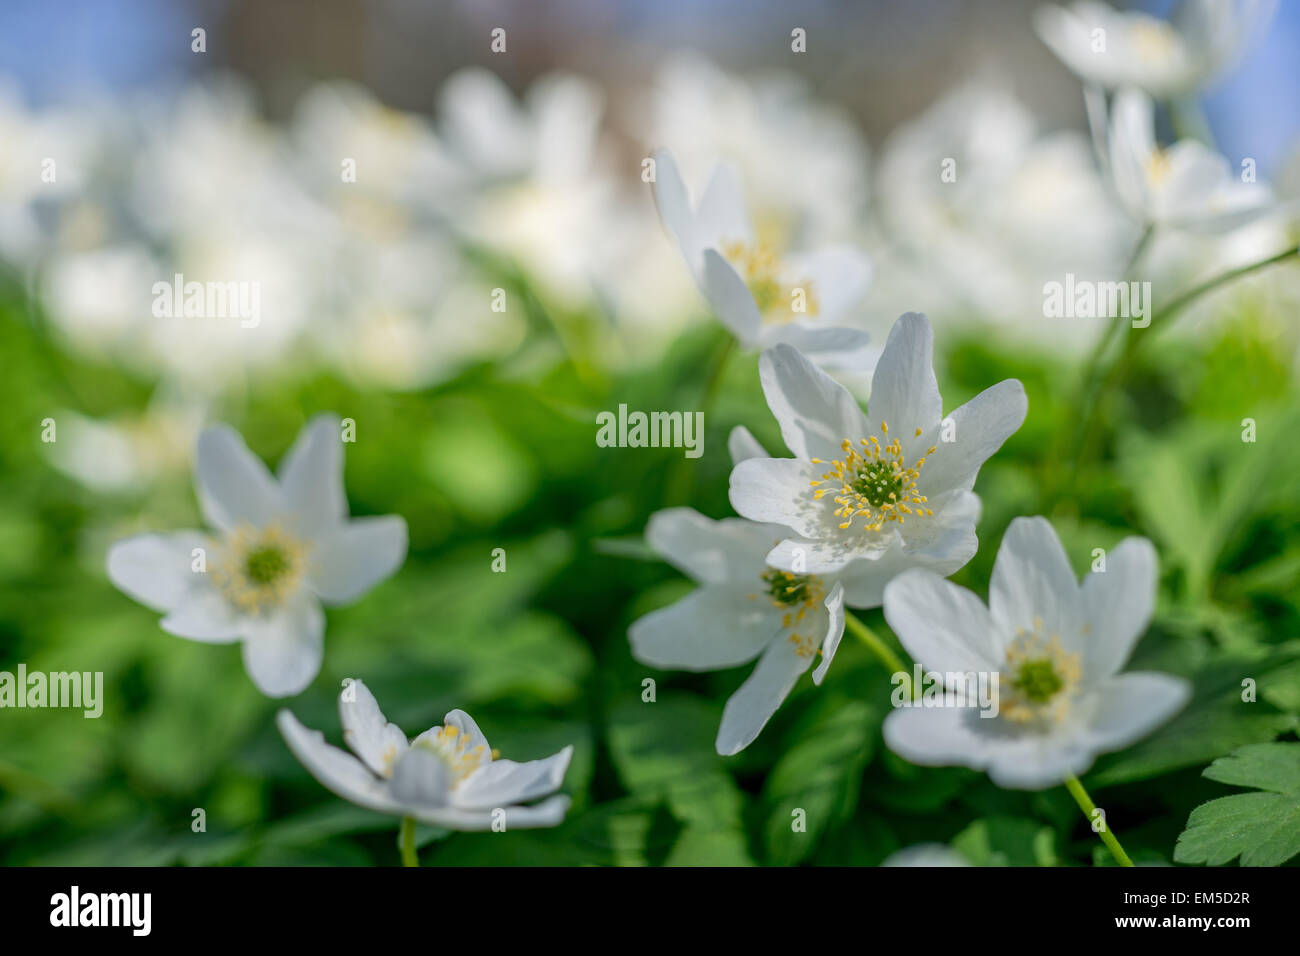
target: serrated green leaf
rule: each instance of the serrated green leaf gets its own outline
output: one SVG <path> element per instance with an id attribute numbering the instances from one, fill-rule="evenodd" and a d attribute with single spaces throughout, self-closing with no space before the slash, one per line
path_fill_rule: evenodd
<path id="1" fill-rule="evenodd" d="M 1223 783 L 1256 788 L 1257 792 L 1238 794 L 1209 801 L 1193 810 L 1175 848 L 1174 857 L 1177 862 L 1222 865 L 1239 856 L 1243 866 L 1277 866 L 1300 852 L 1300 743 L 1278 743 L 1248 745 L 1210 764 L 1203 776 Z"/>

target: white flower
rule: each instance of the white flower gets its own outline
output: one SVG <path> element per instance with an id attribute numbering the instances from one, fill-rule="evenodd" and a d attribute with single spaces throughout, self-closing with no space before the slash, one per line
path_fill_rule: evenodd
<path id="1" fill-rule="evenodd" d="M 1205 86 L 1235 63 L 1253 38 L 1264 30 L 1276 7 L 1274 0 L 1187 0 L 1179 5 L 1175 23 L 1168 22 L 1140 11 L 1118 11 L 1103 3 L 1081 0 L 1067 8 L 1048 6 L 1035 11 L 1034 24 L 1041 38 L 1068 67 L 1086 81 L 1110 88 L 1133 85 L 1161 98 L 1189 93 Z"/>
<path id="2" fill-rule="evenodd" d="M 972 865 L 969 860 L 945 844 L 937 843 L 921 843 L 896 851 L 879 864 L 883 867 L 968 867 Z"/>
<path id="3" fill-rule="evenodd" d="M 987 772 L 994 782 L 1006 788 L 1040 789 L 1060 784 L 1067 775 L 1085 772 L 1098 754 L 1126 747 L 1165 721 L 1185 704 L 1191 691 L 1186 681 L 1153 671 L 1119 674 L 1152 615 L 1157 579 L 1157 557 L 1149 540 L 1129 537 L 1106 555 L 1106 571 L 1090 573 L 1079 586 L 1053 527 L 1042 517 L 1014 519 L 1003 539 L 991 578 L 988 608 L 971 592 L 923 569 L 911 570 L 895 578 L 885 589 L 885 618 L 911 656 L 929 672 L 998 674 L 998 716 L 983 718 L 975 707 L 906 707 L 889 714 L 882 732 L 889 747 L 912 762 L 927 765 L 960 765 Z"/>
<path id="4" fill-rule="evenodd" d="M 1278 212 L 1271 189 L 1261 182 L 1244 183 L 1235 177 L 1226 159 L 1199 141 L 1186 138 L 1163 150 L 1155 139 L 1154 103 L 1148 95 L 1134 88 L 1124 88 L 1115 95 L 1107 128 L 1109 165 L 1115 190 L 1130 216 L 1142 223 L 1210 232 L 1225 232 L 1270 213 Z"/>
<path id="5" fill-rule="evenodd" d="M 435 726 L 409 742 L 400 728 L 386 720 L 374 697 L 362 682 L 353 680 L 341 692 L 339 708 L 344 740 L 355 756 L 328 744 L 321 732 L 308 729 L 286 708 L 277 714 L 277 723 L 291 751 L 322 785 L 344 799 L 365 808 L 453 830 L 480 831 L 504 824 L 505 830 L 554 826 L 561 823 L 571 800 L 566 795 L 554 795 L 530 807 L 520 804 L 555 792 L 562 783 L 573 752 L 572 745 L 545 759 L 521 763 L 497 758 L 475 721 L 462 710 L 448 712 L 443 725 Z"/>
<path id="6" fill-rule="evenodd" d="M 196 469 L 201 512 L 216 534 L 191 531 L 140 535 L 115 543 L 107 554 L 109 579 L 127 595 L 164 614 L 161 628 L 177 636 L 209 643 L 242 642 L 244 664 L 254 684 L 266 695 L 280 698 L 301 692 L 319 673 L 323 653 L 324 615 L 320 605 L 349 603 L 392 574 L 403 562 L 407 547 L 406 521 L 396 515 L 349 519 L 343 484 L 343 458 L 338 419 L 323 414 L 307 424 L 280 466 L 278 481 L 231 427 L 207 427 L 198 438 Z"/>
<path id="7" fill-rule="evenodd" d="M 868 247 L 878 267 L 870 298 L 873 309 L 894 317 L 923 295 L 930 318 L 942 329 L 944 321 L 969 322 L 973 317 L 1010 328 L 1017 337 L 1036 337 L 1059 349 L 1063 335 L 1085 343 L 1102 330 L 1087 321 L 1045 321 L 1042 314 L 1042 286 L 1065 275 L 1112 275 L 1121 269 L 1140 232 L 1114 201 L 1097 165 L 1093 142 L 1077 131 L 1045 131 L 1004 78 L 983 75 L 948 92 L 922 114 L 892 131 L 882 148 L 875 194 L 881 228 Z"/>
<path id="8" fill-rule="evenodd" d="M 909 312 L 896 321 L 873 377 L 869 420 L 850 393 L 789 346 L 780 345 L 761 355 L 760 374 L 767 401 L 795 458 L 755 458 L 738 463 L 731 473 L 730 500 L 738 513 L 752 520 L 786 526 L 795 532 L 771 551 L 766 560 L 781 570 L 815 575 L 844 570 L 845 600 L 850 607 L 878 607 L 885 582 L 907 567 L 922 566 L 946 575 L 962 567 L 975 553 L 979 500 L 971 490 L 980 467 L 1022 423 L 1028 408 L 1022 384 L 1010 379 L 989 388 L 945 418 L 932 363 L 933 335 L 925 316 Z"/>
<path id="9" fill-rule="evenodd" d="M 662 222 L 677 243 L 696 282 L 718 318 L 746 348 L 765 347 L 784 342 L 796 346 L 822 364 L 852 367 L 866 360 L 867 332 L 840 324 L 848 311 L 862 298 L 870 279 L 870 264 L 860 252 L 845 246 L 791 255 L 775 241 L 754 231 L 738 180 L 729 166 L 717 166 L 697 204 L 692 202 L 672 155 L 664 149 L 655 152 L 656 176 L 653 192 Z"/>
<path id="10" fill-rule="evenodd" d="M 689 508 L 672 508 L 653 514 L 646 531 L 647 542 L 665 559 L 702 586 L 678 602 L 640 617 L 628 630 L 634 658 L 658 668 L 703 671 L 734 667 L 758 659 L 757 667 L 726 704 L 716 742 L 717 751 L 725 756 L 737 753 L 753 741 L 818 655 L 823 658 L 813 674 L 814 683 L 821 684 L 844 630 L 844 586 L 833 576 L 791 574 L 766 565 L 765 556 L 788 532 L 786 528 L 734 518 L 714 521 Z"/>

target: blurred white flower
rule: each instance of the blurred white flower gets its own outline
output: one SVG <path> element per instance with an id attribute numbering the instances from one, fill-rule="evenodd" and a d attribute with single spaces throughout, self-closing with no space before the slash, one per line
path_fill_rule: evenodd
<path id="1" fill-rule="evenodd" d="M 1074 131 L 1043 133 L 1028 108 L 1000 81 L 986 77 L 953 90 L 918 117 L 896 129 L 885 142 L 877 170 L 876 193 L 882 234 L 868 247 L 879 268 L 867 302 L 873 312 L 896 315 L 909 304 L 921 302 L 936 321 L 982 319 L 1012 328 L 1016 334 L 1059 342 L 1062 336 L 1081 338 L 1094 330 L 1084 322 L 1065 324 L 1043 319 L 1042 288 L 1047 281 L 1060 281 L 1067 272 L 1090 276 L 1108 276 L 1118 273 L 1139 234 L 1111 197 L 1101 176 L 1088 138 Z"/>
<path id="2" fill-rule="evenodd" d="M 177 394 L 159 392 L 142 413 L 103 419 L 90 418 L 71 410 L 63 410 L 54 416 L 59 424 L 58 441 L 48 445 L 51 462 L 58 470 L 89 488 L 103 492 L 145 493 L 157 482 L 189 468 L 190 454 L 204 417 L 204 407 Z"/>
<path id="3" fill-rule="evenodd" d="M 1214 232 L 1225 232 L 1265 215 L 1278 212 L 1271 189 L 1263 182 L 1242 182 L 1234 174 L 1226 159 L 1199 141 L 1184 139 L 1165 149 L 1156 143 L 1154 101 L 1143 91 L 1128 86 L 1115 94 L 1108 123 L 1108 160 L 1115 189 L 1128 213 L 1140 224 Z"/>
<path id="4" fill-rule="evenodd" d="M 1097 754 L 1127 747 L 1173 716 L 1190 698 L 1190 686 L 1182 679 L 1155 672 L 1119 673 L 1150 620 L 1155 598 L 1158 565 L 1154 549 L 1146 539 L 1128 538 L 1109 552 L 1105 571 L 1089 573 L 1080 587 L 1053 527 L 1042 517 L 1012 520 L 1001 545 L 991 578 L 987 608 L 972 592 L 922 568 L 906 571 L 885 586 L 884 617 L 912 657 L 929 672 L 999 674 L 997 716 L 983 716 L 976 706 L 903 707 L 888 715 L 883 730 L 886 743 L 899 755 L 921 765 L 959 765 L 986 771 L 998 786 L 1026 789 L 1050 788 L 1090 767 Z"/>
<path id="5" fill-rule="evenodd" d="M 631 235 L 613 213 L 614 184 L 599 156 L 599 134 L 604 95 L 596 85 L 573 74 L 552 74 L 535 81 L 521 104 L 496 74 L 478 67 L 457 72 L 445 82 L 439 98 L 439 131 L 451 158 L 459 164 L 462 181 L 454 211 L 455 225 L 470 241 L 517 263 L 544 294 L 570 306 L 584 302 L 591 296 L 593 281 L 613 263 Z"/>
<path id="6" fill-rule="evenodd" d="M 780 343 L 795 345 L 820 364 L 850 367 L 863 364 L 868 333 L 842 324 L 846 314 L 861 298 L 870 280 L 870 264 L 864 255 L 845 246 L 792 255 L 779 242 L 754 231 L 735 173 L 725 166 L 716 167 L 701 197 L 693 203 L 671 153 L 662 149 L 655 154 L 656 176 L 653 191 L 663 224 L 676 241 L 699 288 L 717 316 L 745 348 L 764 348 Z"/>
<path id="7" fill-rule="evenodd" d="M 845 602 L 852 607 L 878 606 L 885 582 L 906 568 L 920 566 L 947 575 L 962 567 L 977 551 L 975 527 L 981 505 L 971 490 L 980 467 L 1022 423 L 1028 408 L 1022 384 L 1010 379 L 989 388 L 945 417 L 932 364 L 933 335 L 926 317 L 911 312 L 897 320 L 875 371 L 869 404 L 870 422 L 850 393 L 789 346 L 781 345 L 762 353 L 759 372 L 766 397 L 794 459 L 751 458 L 736 465 L 731 474 L 730 499 L 737 513 L 752 520 L 786 526 L 795 532 L 769 552 L 767 562 L 782 570 L 806 575 L 845 571 Z"/>
<path id="8" fill-rule="evenodd" d="M 1171 23 L 1138 10 L 1119 11 L 1103 3 L 1081 0 L 1067 7 L 1047 6 L 1035 10 L 1034 23 L 1041 38 L 1080 79 L 1106 87 L 1136 86 L 1161 99 L 1188 93 L 1206 86 L 1239 60 L 1249 43 L 1265 29 L 1276 8 L 1276 0 L 1182 0 Z"/>
<path id="9" fill-rule="evenodd" d="M 703 183 L 721 158 L 737 167 L 760 233 L 777 230 L 795 246 L 804 248 L 849 238 L 863 218 L 868 191 L 869 156 L 866 142 L 854 118 L 814 95 L 805 78 L 793 73 L 773 72 L 746 79 L 726 72 L 696 55 L 682 55 L 668 59 L 655 78 L 651 100 L 645 107 L 646 119 L 630 132 L 642 143 L 659 145 L 673 152 L 687 182 Z"/>
<path id="10" fill-rule="evenodd" d="M 562 822 L 570 802 L 566 795 L 552 795 L 561 786 L 574 749 L 570 745 L 549 758 L 521 763 L 498 757 L 473 719 L 462 710 L 448 712 L 442 725 L 433 727 L 409 742 L 400 728 L 386 720 L 373 695 L 361 681 L 353 680 L 343 690 L 338 704 L 344 739 L 352 754 L 328 744 L 320 732 L 304 727 L 287 708 L 277 714 L 277 724 L 292 753 L 323 786 L 342 798 L 364 808 L 458 831 L 508 830 L 555 826 Z M 531 806 L 524 803 L 540 797 L 549 797 Z"/>
<path id="11" fill-rule="evenodd" d="M 339 420 L 324 414 L 306 425 L 281 465 L 278 481 L 229 426 L 210 427 L 199 436 L 196 469 L 199 504 L 215 535 L 194 531 L 139 535 L 113 544 L 106 559 L 109 578 L 124 593 L 165 615 L 160 626 L 176 636 L 209 643 L 242 642 L 243 659 L 251 680 L 268 697 L 290 696 L 303 690 L 318 674 L 323 655 L 324 617 L 320 603 L 347 604 L 393 573 L 406 557 L 407 533 L 405 521 L 397 516 L 349 518 L 343 483 L 343 458 Z"/>
<path id="12" fill-rule="evenodd" d="M 945 844 L 935 843 L 923 843 L 911 846 L 895 852 L 880 863 L 881 867 L 967 867 L 972 865 L 968 859 Z"/>

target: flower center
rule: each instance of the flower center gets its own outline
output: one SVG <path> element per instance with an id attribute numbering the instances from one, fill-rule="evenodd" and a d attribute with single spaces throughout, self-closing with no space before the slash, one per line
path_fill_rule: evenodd
<path id="1" fill-rule="evenodd" d="M 453 788 L 482 766 L 492 762 L 499 754 L 495 751 L 489 751 L 484 744 L 470 745 L 471 738 L 452 725 L 444 725 L 424 734 L 417 740 L 416 745 L 426 748 L 440 758 L 451 772 Z"/>
<path id="2" fill-rule="evenodd" d="M 833 514 L 843 520 L 838 528 L 848 529 L 856 517 L 863 517 L 865 530 L 880 531 L 886 522 L 894 521 L 901 524 L 907 515 L 934 515 L 931 509 L 911 506 L 926 504 L 927 497 L 918 493 L 917 481 L 927 456 L 935 452 L 938 446 L 932 446 L 911 465 L 906 462 L 900 441 L 896 438 L 886 445 L 873 437 L 860 439 L 857 447 L 847 438 L 840 444 L 845 456 L 830 463 L 830 469 L 810 485 L 817 489 L 812 495 L 816 501 L 830 493 L 838 507 Z M 881 433 L 888 437 L 888 424 L 882 420 Z M 815 464 L 824 464 L 823 459 L 810 459 Z M 923 430 L 917 427 L 915 434 L 918 438 Z"/>
<path id="3" fill-rule="evenodd" d="M 1140 60 L 1149 63 L 1159 63 L 1167 60 L 1173 56 L 1179 45 L 1179 39 L 1177 31 L 1165 21 L 1143 20 L 1132 26 L 1133 47 Z"/>
<path id="4" fill-rule="evenodd" d="M 814 575 L 801 575 L 769 568 L 760 575 L 765 587 L 765 592 L 771 599 L 773 606 L 784 610 L 782 621 L 783 628 L 794 628 L 805 620 L 810 610 L 815 609 L 825 598 L 825 589 L 821 579 Z M 818 652 L 820 643 L 813 637 L 792 632 L 789 638 L 799 656 L 808 658 Z"/>
<path id="5" fill-rule="evenodd" d="M 1042 619 L 1035 618 L 1033 633 L 1021 629 L 1007 651 L 1007 672 L 1000 712 L 1015 723 L 1049 725 L 1060 721 L 1068 711 L 1070 702 L 1081 675 L 1080 654 L 1065 651 L 1057 634 L 1044 639 Z"/>
<path id="6" fill-rule="evenodd" d="M 1152 185 L 1158 185 L 1166 179 L 1172 166 L 1166 150 L 1157 149 L 1146 159 L 1145 168 L 1148 179 Z"/>
<path id="7" fill-rule="evenodd" d="M 722 255 L 737 269 L 753 297 L 763 322 L 784 323 L 792 321 L 796 313 L 815 317 L 819 312 L 819 304 L 809 279 L 794 286 L 786 286 L 781 279 L 781 257 L 772 244 L 764 241 L 753 244 L 735 241 L 722 243 Z"/>
<path id="8" fill-rule="evenodd" d="M 211 573 L 215 584 L 235 606 L 249 613 L 261 613 L 280 605 L 298 589 L 305 569 L 307 548 L 305 544 L 283 530 L 277 522 L 260 529 L 242 525 L 231 533 L 223 544 Z"/>

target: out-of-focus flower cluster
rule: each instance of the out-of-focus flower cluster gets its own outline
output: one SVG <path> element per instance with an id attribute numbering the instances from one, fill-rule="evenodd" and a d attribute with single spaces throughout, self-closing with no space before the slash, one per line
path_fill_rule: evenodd
<path id="1" fill-rule="evenodd" d="M 860 127 L 844 110 L 818 99 L 800 77 L 778 72 L 742 79 L 693 56 L 667 59 L 640 94 L 611 105 L 599 84 L 572 74 L 543 75 L 519 97 L 489 70 L 468 68 L 447 78 L 430 117 L 391 109 L 359 86 L 331 82 L 306 91 L 283 124 L 263 118 L 250 91 L 233 79 L 204 82 L 169 97 L 128 97 L 31 111 L 12 90 L 0 91 L 0 224 L 0 257 L 28 273 L 50 324 L 70 350 L 112 361 L 161 386 L 146 421 L 76 423 L 95 460 L 124 462 L 83 476 L 102 485 L 138 481 L 154 434 L 187 447 L 208 402 L 249 382 L 331 368 L 358 384 L 401 390 L 433 385 L 475 362 L 527 357 L 529 369 L 563 357 L 563 337 L 530 334 L 557 316 L 582 316 L 595 337 L 594 352 L 607 367 L 655 362 L 680 329 L 710 311 L 656 220 L 644 166 L 657 147 L 672 151 L 686 185 L 698 190 L 718 161 L 734 170 L 759 239 L 779 234 L 785 247 L 854 246 L 870 259 L 870 287 L 835 325 L 870 333 L 869 351 L 880 347 L 893 316 L 920 307 L 938 324 L 987 321 L 1014 338 L 1075 347 L 1101 333 L 1103 320 L 1045 318 L 1042 287 L 1067 275 L 1119 280 L 1148 223 L 1161 225 L 1143 260 L 1143 275 L 1164 293 L 1286 246 L 1295 216 L 1251 214 L 1252 206 L 1278 210 L 1277 194 L 1262 182 L 1240 183 L 1225 159 L 1185 142 L 1160 150 L 1145 94 L 1127 86 L 1102 105 L 1092 133 L 1045 128 L 1001 77 L 981 76 L 952 90 L 887 137 L 873 162 Z M 156 282 L 257 282 L 261 312 L 256 324 L 155 313 Z M 1293 306 L 1300 295 L 1284 269 L 1235 286 L 1224 295 L 1266 295 Z M 1067 64 L 1075 60 L 1073 33 L 1045 14 L 1039 30 Z M 1209 168 L 1227 176 L 1211 211 L 1189 209 L 1179 188 L 1204 196 Z M 1173 158 L 1198 173 L 1189 184 L 1157 182 Z M 59 464 L 76 475 L 91 456 L 64 445 Z"/>

